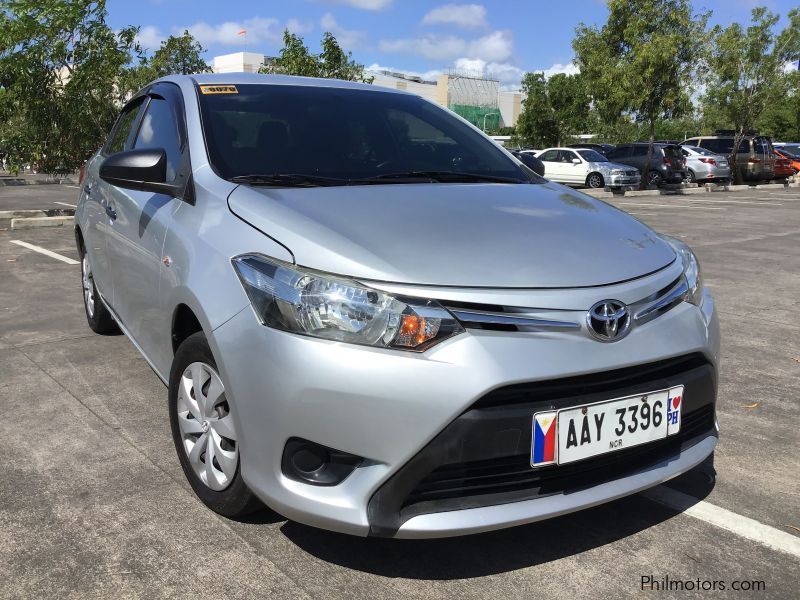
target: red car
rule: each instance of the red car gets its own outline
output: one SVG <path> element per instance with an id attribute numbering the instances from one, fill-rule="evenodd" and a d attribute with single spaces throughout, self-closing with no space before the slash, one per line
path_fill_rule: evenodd
<path id="1" fill-rule="evenodd" d="M 777 160 L 782 158 L 788 160 L 791 167 L 794 171 L 794 173 L 800 172 L 800 156 L 797 155 L 781 148 L 775 148 L 774 151 Z M 777 164 L 776 166 L 776 177 L 777 175 Z"/>
<path id="2" fill-rule="evenodd" d="M 792 166 L 789 159 L 783 157 L 775 151 L 774 176 L 775 179 L 781 179 L 793 176 L 796 170 Z"/>

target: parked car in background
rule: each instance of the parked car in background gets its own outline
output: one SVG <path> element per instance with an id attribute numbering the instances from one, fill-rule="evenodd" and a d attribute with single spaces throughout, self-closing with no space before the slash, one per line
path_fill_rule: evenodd
<path id="1" fill-rule="evenodd" d="M 516 150 L 518 151 L 511 151 L 512 154 L 526 166 L 532 170 L 537 174 L 541 176 L 545 176 L 545 167 L 541 160 L 534 154 L 534 153 Z"/>
<path id="2" fill-rule="evenodd" d="M 777 149 L 781 149 L 792 153 L 793 154 L 800 156 L 800 142 L 773 142 L 773 148 Z"/>
<path id="3" fill-rule="evenodd" d="M 614 144 L 598 143 L 586 143 L 582 144 L 570 144 L 565 147 L 570 148 L 586 148 L 595 150 L 603 155 L 607 155 L 607 153 L 615 148 Z"/>
<path id="4" fill-rule="evenodd" d="M 694 146 L 682 145 L 681 151 L 686 160 L 689 181 L 698 183 L 726 181 L 731 179 L 731 169 L 727 157 L 716 154 L 706 149 Z"/>
<path id="5" fill-rule="evenodd" d="M 541 152 L 538 157 L 544 164 L 546 178 L 556 182 L 593 188 L 636 186 L 640 185 L 640 176 L 638 170 L 627 165 L 612 163 L 603 155 L 593 149 L 585 148 L 550 148 Z"/>
<path id="6" fill-rule="evenodd" d="M 664 183 L 680 183 L 689 176 L 686 168 L 686 162 L 678 145 L 653 143 L 653 150 L 648 173 L 644 173 L 646 165 L 648 148 L 648 143 L 632 143 L 620 145 L 606 155 L 610 161 L 632 166 L 638 169 L 649 185 L 658 186 Z"/>
<path id="7" fill-rule="evenodd" d="M 736 159 L 737 166 L 743 179 L 750 181 L 768 180 L 774 178 L 774 169 L 775 163 L 772 145 L 768 137 L 755 135 L 744 136 L 739 146 Z M 727 156 L 730 163 L 732 159 L 734 139 L 734 135 L 715 135 L 690 138 L 685 141 L 684 145 L 696 146 L 707 149 L 717 154 Z"/>
<path id="8" fill-rule="evenodd" d="M 776 147 L 774 150 L 776 156 L 788 160 L 790 165 L 793 169 L 795 174 L 796 173 L 800 172 L 800 153 L 795 153 L 785 149 L 784 147 Z"/>
<path id="9" fill-rule="evenodd" d="M 774 172 L 774 179 L 784 179 L 793 176 L 795 172 L 789 160 L 777 154 L 775 155 Z"/>

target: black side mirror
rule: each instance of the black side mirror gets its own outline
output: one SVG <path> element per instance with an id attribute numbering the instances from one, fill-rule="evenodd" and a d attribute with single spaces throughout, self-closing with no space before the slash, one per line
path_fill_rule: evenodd
<path id="1" fill-rule="evenodd" d="M 166 194 L 175 197 L 183 196 L 183 186 L 166 182 L 167 168 L 167 159 L 165 149 L 139 149 L 120 152 L 107 157 L 100 166 L 99 175 L 101 179 L 111 184 L 122 188 Z"/>

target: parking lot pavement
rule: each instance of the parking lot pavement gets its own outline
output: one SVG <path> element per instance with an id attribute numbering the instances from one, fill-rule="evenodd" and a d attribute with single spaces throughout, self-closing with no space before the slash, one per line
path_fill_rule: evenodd
<path id="1" fill-rule="evenodd" d="M 79 189 L 77 185 L 68 184 L 49 184 L 47 185 L 25 185 L 0 187 L 0 211 L 19 210 L 45 210 L 74 209 L 78 199 Z"/>
<path id="2" fill-rule="evenodd" d="M 800 193 L 796 189 L 701 196 L 622 198 L 614 203 L 661 231 L 685 239 L 699 254 L 706 282 L 716 296 L 723 332 L 722 365 L 718 411 L 723 434 L 716 455 L 717 480 L 713 486 L 699 470 L 671 482 L 671 487 L 702 501 L 683 514 L 640 495 L 550 521 L 472 537 L 426 541 L 360 539 L 321 531 L 290 522 L 267 510 L 242 523 L 228 520 L 209 512 L 193 495 L 180 469 L 169 432 L 165 388 L 124 336 L 96 336 L 85 326 L 78 267 L 10 242 L 16 239 L 76 260 L 71 228 L 0 232 L 0 448 L 4 469 L 0 495 L 0 597 L 181 597 L 197 594 L 228 597 L 469 598 L 590 597 L 639 595 L 642 575 L 657 579 L 723 581 L 727 592 L 659 593 L 663 597 L 750 597 L 795 598 L 800 574 L 800 554 L 793 550 L 800 528 L 800 401 Z M 745 594 L 729 591 L 733 580 L 764 581 L 766 592 Z M 751 526 L 767 536 L 766 545 L 747 539 Z"/>

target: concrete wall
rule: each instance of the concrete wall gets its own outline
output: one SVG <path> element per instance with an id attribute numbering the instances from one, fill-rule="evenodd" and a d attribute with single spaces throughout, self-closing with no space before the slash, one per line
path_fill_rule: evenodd
<path id="1" fill-rule="evenodd" d="M 239 72 L 256 73 L 263 63 L 264 65 L 265 57 L 263 54 L 250 52 L 239 52 L 215 57 L 214 56 L 212 66 L 214 73 L 230 73 Z"/>

